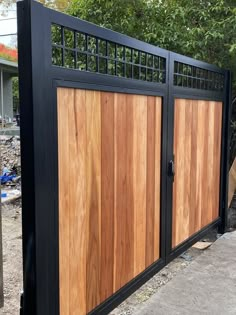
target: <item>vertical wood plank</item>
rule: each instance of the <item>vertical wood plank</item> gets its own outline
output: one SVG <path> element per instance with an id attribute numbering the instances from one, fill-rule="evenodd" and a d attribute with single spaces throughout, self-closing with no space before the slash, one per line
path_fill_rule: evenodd
<path id="1" fill-rule="evenodd" d="M 212 221 L 213 213 L 213 208 L 214 196 L 217 189 L 215 186 L 215 179 L 214 179 L 217 174 L 214 174 L 214 145 L 215 147 L 214 140 L 214 126 L 215 122 L 214 120 L 215 102 L 210 101 L 209 103 L 208 101 L 208 126 L 209 130 L 208 135 L 208 154 L 206 179 L 207 181 L 207 189 L 206 193 L 207 203 L 207 211 L 205 211 L 205 219 L 206 224 L 210 223 Z"/>
<path id="2" fill-rule="evenodd" d="M 191 171 L 190 178 L 191 182 L 190 195 L 190 202 L 189 225 L 189 235 L 191 235 L 195 233 L 199 228 L 199 222 L 198 215 L 199 203 L 197 189 L 197 181 L 198 183 L 197 174 L 198 170 L 197 163 L 197 151 L 198 145 L 197 141 L 198 137 L 198 102 L 194 100 L 192 100 L 192 111 L 191 128 L 190 133 L 191 131 Z"/>
<path id="3" fill-rule="evenodd" d="M 201 227 L 203 227 L 207 225 L 208 224 L 207 213 L 209 210 L 209 204 L 207 196 L 209 195 L 207 194 L 208 188 L 208 182 L 207 178 L 208 168 L 208 164 L 209 154 L 208 147 L 209 127 L 209 109 L 208 102 L 204 101 L 199 101 L 200 104 L 203 104 L 204 119 L 203 132 L 203 144 L 202 142 L 203 150 L 201 159 L 202 161 L 202 179 L 201 186 L 202 194 L 201 192 L 202 197 L 201 212 Z"/>
<path id="4" fill-rule="evenodd" d="M 113 294 L 113 276 L 114 254 L 114 93 L 101 92 L 101 105 L 102 135 L 102 147 L 101 151 L 102 157 L 102 181 L 101 185 L 102 197 L 102 204 L 101 208 L 102 212 L 101 217 L 101 271 L 100 292 L 101 302 Z"/>
<path id="5" fill-rule="evenodd" d="M 173 237 L 173 248 L 183 240 L 186 233 L 186 226 L 183 226 L 182 221 L 184 217 L 184 195 L 185 185 L 184 181 L 185 175 L 185 165 L 184 161 L 185 149 L 185 100 L 177 99 L 175 100 L 174 123 L 174 152 L 176 164 L 176 169 L 175 180 L 173 186 L 174 192 L 174 198 L 175 204 L 172 206 L 174 207 L 173 214 L 175 219 L 174 224 L 176 225 L 175 234 Z"/>
<path id="6" fill-rule="evenodd" d="M 127 159 L 127 155 L 126 151 L 127 147 L 127 124 L 126 119 L 127 115 L 126 96 L 122 94 L 115 94 L 114 111 L 114 139 L 115 147 L 114 151 L 115 157 L 115 195 L 114 218 L 115 222 L 114 231 L 114 271 L 113 290 L 114 292 L 126 283 L 128 277 L 130 276 L 132 264 L 128 265 L 127 262 L 129 260 L 130 254 L 127 250 L 128 245 L 128 241 L 126 237 L 129 226 L 128 226 L 126 209 L 127 203 L 127 173 L 126 169 Z M 125 257 L 127 253 L 128 257 Z"/>
<path id="7" fill-rule="evenodd" d="M 156 101 L 154 97 L 149 96 L 147 100 L 147 181 L 146 210 L 146 223 L 147 227 L 146 232 L 146 267 L 152 264 L 154 260 L 154 238 L 155 220 L 154 222 L 155 214 L 155 175 L 154 177 L 155 171 L 155 159 L 159 159 L 155 155 L 155 129 L 156 125 L 155 120 L 156 114 L 155 110 L 156 106 L 155 101 Z"/>
<path id="8" fill-rule="evenodd" d="M 214 121 L 214 160 L 213 173 L 215 174 L 214 178 L 215 196 L 213 205 L 212 220 L 218 219 L 219 215 L 219 204 L 220 184 L 220 176 L 221 156 L 221 148 L 222 120 L 222 113 L 223 107 L 221 102 L 215 102 Z"/>
<path id="9" fill-rule="evenodd" d="M 161 155 L 162 133 L 162 98 L 160 97 L 156 97 L 155 102 L 155 170 L 154 174 L 155 178 L 155 198 L 154 227 L 154 261 L 155 261 L 160 258 L 160 217 L 161 189 Z M 149 228 L 147 224 L 147 229 Z"/>
<path id="10" fill-rule="evenodd" d="M 196 224 L 196 228 L 195 232 L 196 232 L 201 229 L 201 222 L 203 202 L 204 196 L 204 192 L 202 189 L 202 182 L 204 178 L 203 167 L 204 142 L 205 136 L 206 138 L 205 131 L 205 106 L 204 101 L 196 101 L 197 111 L 197 116 L 196 118 L 198 122 L 197 135 L 197 141 L 196 162 L 196 168 L 197 172 L 196 181 L 196 196 L 197 200 L 196 201 L 197 209 L 195 215 Z"/>
<path id="11" fill-rule="evenodd" d="M 86 191 L 86 116 L 85 95 L 85 91 L 81 90 L 71 90 L 75 93 L 70 99 L 67 105 L 69 112 L 69 132 L 70 136 L 68 140 L 69 144 L 69 159 L 67 168 L 68 172 L 65 176 L 69 178 L 69 184 L 67 190 L 69 187 L 69 211 L 70 241 L 69 245 L 70 251 L 70 259 L 67 263 L 70 270 L 70 315 L 86 314 L 86 273 L 87 251 L 87 226 Z M 68 152 L 64 151 L 66 155 Z"/>
<path id="12" fill-rule="evenodd" d="M 182 240 L 184 240 L 188 238 L 190 234 L 189 229 L 191 207 L 190 200 L 191 202 L 191 188 L 192 180 L 190 176 L 191 176 L 191 155 L 192 125 L 192 101 L 190 100 L 185 100 L 185 127 L 184 142 L 184 156 L 182 157 L 184 160 L 184 200 L 183 214 L 182 227 L 183 232 L 182 236 Z"/>
<path id="13" fill-rule="evenodd" d="M 100 92 L 92 91 L 86 91 L 86 115 L 87 137 L 87 184 L 86 182 L 87 190 L 87 210 L 89 218 L 88 244 L 87 261 L 87 312 L 91 311 L 94 308 L 100 303 L 100 268 L 101 246 L 101 97 Z"/>
<path id="14" fill-rule="evenodd" d="M 134 192 L 133 188 L 135 184 L 133 180 L 134 167 L 133 158 L 134 129 L 134 110 L 133 95 L 128 95 L 127 93 L 126 98 L 126 166 L 125 164 L 126 172 L 127 189 L 126 194 L 126 208 L 125 213 L 126 218 L 125 245 L 125 254 L 123 258 L 123 263 L 125 266 L 127 275 L 123 279 L 122 284 L 126 283 L 131 280 L 134 276 L 134 241 L 135 243 L 134 226 L 135 223 L 134 218 Z"/>
<path id="15" fill-rule="evenodd" d="M 58 114 L 58 150 L 59 168 L 58 170 L 59 174 L 58 179 L 59 177 L 59 268 L 60 276 L 59 274 L 60 288 L 60 314 L 63 315 L 69 314 L 70 290 L 70 281 L 69 274 L 68 261 L 70 261 L 70 255 L 69 238 L 70 234 L 69 225 L 69 178 L 66 173 L 67 169 L 67 165 L 69 150 L 69 127 L 68 102 L 73 102 L 74 91 L 71 89 L 58 88 L 57 92 Z"/>
<path id="16" fill-rule="evenodd" d="M 146 161 L 147 155 L 147 96 L 133 96 L 134 114 L 134 133 L 133 152 L 134 174 L 133 172 L 134 183 L 133 187 L 134 193 L 134 216 L 135 214 L 134 223 L 135 234 L 134 251 L 134 275 L 137 275 L 145 269 L 146 241 L 146 173 L 147 163 Z"/>

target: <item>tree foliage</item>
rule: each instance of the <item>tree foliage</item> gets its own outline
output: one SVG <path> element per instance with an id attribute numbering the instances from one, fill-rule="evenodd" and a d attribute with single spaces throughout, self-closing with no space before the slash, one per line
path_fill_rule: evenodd
<path id="1" fill-rule="evenodd" d="M 51 8 L 61 11 L 65 11 L 68 6 L 70 2 L 70 0 L 37 0 L 40 2 L 44 5 Z M 16 4 L 17 0 L 0 0 L 0 3 L 5 10 L 2 11 L 2 14 L 5 15 L 7 14 L 7 9 L 13 5 Z"/>
<path id="2" fill-rule="evenodd" d="M 136 38 L 158 46 L 164 48 L 226 68 L 231 69 L 236 75 L 236 5 L 234 0 L 132 0 L 72 0 L 67 11 L 68 13 L 78 17 Z M 236 81 L 234 85 L 236 91 Z"/>

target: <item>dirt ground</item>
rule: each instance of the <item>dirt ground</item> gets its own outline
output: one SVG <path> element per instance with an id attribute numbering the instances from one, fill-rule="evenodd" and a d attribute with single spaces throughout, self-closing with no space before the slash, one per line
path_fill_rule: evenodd
<path id="1" fill-rule="evenodd" d="M 9 204 L 2 207 L 3 239 L 4 281 L 4 308 L 0 309 L 0 315 L 19 315 L 20 295 L 22 288 L 22 244 L 21 221 L 21 213 L 20 200 L 16 204 Z M 200 255 L 204 251 L 194 248 L 190 248 L 187 252 L 173 261 L 152 278 L 117 308 L 110 313 L 112 315 L 122 315 L 135 314 L 142 304 L 146 301 L 162 286 L 168 282 L 179 272 L 185 268 Z M 216 237 L 216 234 L 214 233 L 205 240 L 215 241 Z"/>
<path id="2" fill-rule="evenodd" d="M 22 288 L 22 240 L 20 206 L 20 202 L 16 203 L 2 206 L 2 218 L 3 240 L 3 261 L 4 283 L 4 307 L 0 311 L 0 315 L 19 315 L 20 295 Z"/>

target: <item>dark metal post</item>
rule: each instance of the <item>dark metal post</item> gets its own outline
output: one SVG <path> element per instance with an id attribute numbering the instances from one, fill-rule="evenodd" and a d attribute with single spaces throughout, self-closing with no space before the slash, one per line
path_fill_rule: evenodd
<path id="1" fill-rule="evenodd" d="M 17 3 L 18 29 L 19 68 L 19 86 L 21 117 L 21 129 L 20 131 L 21 139 L 25 139 L 21 143 L 22 186 L 22 222 L 23 244 L 23 264 L 24 292 L 22 298 L 22 305 L 21 314 L 23 315 L 36 314 L 36 272 L 35 249 L 35 236 L 34 185 L 34 171 L 33 128 L 33 110 L 32 105 L 33 101 L 32 86 L 32 68 L 31 15 L 31 1 L 25 0 Z"/>
<path id="2" fill-rule="evenodd" d="M 228 190 L 229 168 L 229 164 L 230 142 L 230 120 L 232 108 L 232 75 L 230 71 L 226 71 L 225 78 L 225 87 L 224 91 L 225 95 L 224 106 L 223 121 L 222 146 L 222 161 L 221 174 L 222 178 L 221 183 L 221 198 L 220 203 L 222 224 L 219 227 L 219 233 L 224 233 L 227 231 L 228 213 Z"/>

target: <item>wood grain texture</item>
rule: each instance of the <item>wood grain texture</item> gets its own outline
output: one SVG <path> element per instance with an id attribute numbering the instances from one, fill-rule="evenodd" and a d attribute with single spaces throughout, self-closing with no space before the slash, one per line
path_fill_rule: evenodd
<path id="1" fill-rule="evenodd" d="M 160 231 L 161 213 L 160 208 L 161 204 L 160 199 L 161 201 L 161 159 L 162 129 L 162 100 L 159 96 L 155 100 L 155 118 L 156 116 L 155 123 L 155 170 L 154 174 L 155 178 L 155 201 L 154 224 L 154 261 L 155 261 L 160 258 Z"/>
<path id="2" fill-rule="evenodd" d="M 101 248 L 101 97 L 100 92 L 90 91 L 86 91 L 86 111 L 87 143 L 87 165 L 86 176 L 87 208 L 89 224 L 89 228 L 87 236 L 88 240 L 87 257 L 87 312 L 91 311 L 94 308 L 100 303 L 100 270 Z"/>
<path id="3" fill-rule="evenodd" d="M 176 174 L 173 188 L 172 235 L 172 246 L 174 247 L 181 243 L 189 237 L 210 223 L 219 216 L 219 200 L 220 178 L 221 137 L 222 106 L 221 102 L 206 101 L 182 99 L 175 99 L 175 106 L 174 133 L 174 147 Z"/>
<path id="4" fill-rule="evenodd" d="M 147 153 L 147 96 L 133 96 L 134 117 L 133 122 L 134 126 L 133 135 L 134 135 L 133 148 L 133 163 L 134 169 L 133 176 L 134 186 L 133 184 L 134 206 L 134 276 L 138 275 L 142 271 L 145 269 L 146 247 L 146 175 L 147 165 L 146 161 Z"/>
<path id="5" fill-rule="evenodd" d="M 109 93 L 101 92 L 101 111 L 102 141 L 101 145 L 102 163 L 102 202 L 101 209 L 102 207 L 101 228 L 101 270 L 100 293 L 101 301 L 104 301 L 105 299 L 113 294 L 113 276 L 114 254 L 114 178 L 114 93 Z"/>
<path id="6" fill-rule="evenodd" d="M 155 212 L 155 177 L 152 175 L 155 174 L 155 121 L 156 117 L 155 104 L 155 99 L 152 97 L 148 97 L 147 110 L 147 176 L 146 209 L 146 224 L 148 228 L 146 230 L 146 266 L 148 266 L 153 262 L 154 258 L 154 234 L 155 224 L 153 219 Z"/>
<path id="7" fill-rule="evenodd" d="M 69 224 L 70 230 L 69 243 L 70 257 L 74 258 L 72 261 L 70 258 L 71 267 L 73 273 L 70 272 L 70 314 L 75 315 L 86 311 L 86 290 L 83 290 L 86 283 L 86 257 L 87 251 L 86 247 L 87 229 L 87 215 L 85 190 L 86 186 L 86 126 L 84 123 L 86 116 L 86 109 L 83 105 L 85 100 L 85 91 L 78 93 L 78 91 L 71 91 L 74 92 L 74 96 L 67 105 L 69 113 L 70 131 L 70 136 L 68 140 L 69 146 L 70 169 L 68 171 L 70 189 L 69 190 Z M 78 287 L 78 279 L 80 279 L 79 284 L 79 290 Z M 78 234 L 77 239 L 73 236 Z M 82 262 L 78 265 L 77 261 L 81 261 Z M 74 174 L 78 175 L 75 178 Z"/>
<path id="8" fill-rule="evenodd" d="M 132 176 L 132 167 L 129 168 L 128 162 L 130 155 L 130 146 L 132 149 L 132 139 L 133 135 L 132 128 L 132 119 L 131 124 L 127 125 L 127 119 L 132 117 L 132 107 L 127 105 L 127 97 L 123 94 L 116 94 L 115 97 L 114 109 L 115 117 L 114 131 L 115 143 L 115 205 L 114 212 L 115 220 L 114 233 L 115 241 L 114 248 L 115 246 L 114 257 L 114 283 L 113 288 L 114 292 L 124 285 L 133 275 L 133 250 L 134 238 L 133 231 L 134 227 L 133 214 L 133 202 L 130 202 L 134 195 L 127 193 L 129 188 L 127 182 L 133 187 Z M 128 222 L 128 216 L 132 218 Z M 127 209 L 127 204 L 129 204 L 129 209 Z"/>
<path id="9" fill-rule="evenodd" d="M 60 262 L 60 315 L 86 314 L 114 293 L 159 258 L 160 246 L 160 174 L 161 152 L 161 128 L 162 102 L 160 97 L 143 96 L 64 88 L 58 88 L 58 146 L 59 168 L 59 220 Z"/>
<path id="10" fill-rule="evenodd" d="M 60 162 L 60 166 L 58 171 L 59 183 L 59 219 L 59 254 L 60 276 L 60 314 L 70 314 L 70 281 L 68 263 L 70 260 L 70 254 L 69 245 L 70 235 L 69 231 L 70 225 L 69 208 L 70 210 L 69 196 L 69 192 L 68 187 L 70 187 L 69 176 L 64 177 L 65 175 L 64 171 L 67 166 L 68 157 L 67 155 L 69 152 L 69 113 L 67 105 L 69 100 L 73 105 L 74 99 L 74 90 L 66 90 L 58 89 L 58 100 L 60 100 L 58 107 L 58 123 L 60 127 L 58 129 L 58 137 L 60 140 L 58 143 L 58 158 Z"/>

